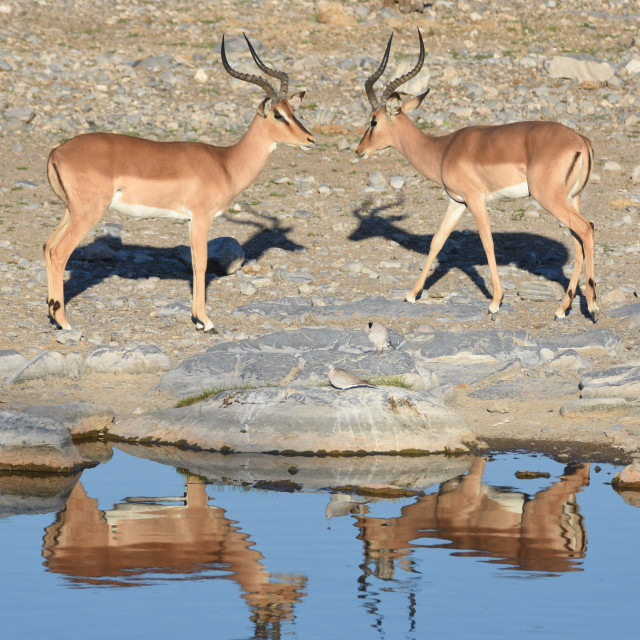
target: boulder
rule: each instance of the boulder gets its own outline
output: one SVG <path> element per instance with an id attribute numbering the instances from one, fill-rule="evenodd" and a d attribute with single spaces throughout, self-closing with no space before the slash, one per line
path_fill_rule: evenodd
<path id="1" fill-rule="evenodd" d="M 115 418 L 113 411 L 93 403 L 77 402 L 73 403 L 53 405 L 53 404 L 29 406 L 22 411 L 30 415 L 52 418 L 67 427 L 73 439 L 94 436 L 106 432 Z"/>
<path id="2" fill-rule="evenodd" d="M 171 366 L 171 359 L 156 346 L 147 344 L 148 345 L 132 345 L 121 347 L 114 347 L 102 345 L 90 352 L 85 361 L 86 368 L 99 373 L 125 373 L 129 374 L 142 373 L 155 373 L 169 370 Z"/>
<path id="3" fill-rule="evenodd" d="M 583 398 L 621 398 L 631 401 L 640 401 L 640 363 L 636 362 L 631 364 L 619 365 L 603 370 L 588 372 L 582 375 L 580 381 L 581 394 Z"/>
<path id="4" fill-rule="evenodd" d="M 171 444 L 213 451 L 247 453 L 309 453 L 381 453 L 404 452 L 424 453 L 466 449 L 463 443 L 473 441 L 473 434 L 465 420 L 438 402 L 426 391 L 413 392 L 393 387 L 359 388 L 340 393 L 332 388 L 287 387 L 224 391 L 191 406 L 161 410 L 123 420 L 112 427 L 111 434 L 119 439 L 148 443 Z"/>
<path id="5" fill-rule="evenodd" d="M 243 249 L 239 242 L 233 237 L 219 237 L 209 241 L 207 246 L 208 254 L 208 258 L 207 271 L 221 276 L 233 274 L 242 267 L 245 258 L 245 254 Z M 191 253 L 190 247 L 183 246 L 178 249 L 178 257 L 187 267 L 192 268 Z"/>
<path id="6" fill-rule="evenodd" d="M 0 470 L 50 472 L 61 472 L 70 473 L 83 467 L 83 459 L 73 444 L 68 428 L 51 418 L 4 410 L 0 410 Z"/>

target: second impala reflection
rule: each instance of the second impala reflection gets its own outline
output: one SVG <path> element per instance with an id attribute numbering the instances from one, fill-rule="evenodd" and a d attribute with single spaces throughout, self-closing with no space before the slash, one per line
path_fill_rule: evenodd
<path id="1" fill-rule="evenodd" d="M 460 551 L 456 555 L 476 555 L 489 557 L 522 570 L 548 572 L 562 572 L 580 570 L 578 560 L 584 557 L 586 549 L 586 532 L 575 496 L 589 483 L 589 465 L 566 470 L 560 480 L 532 496 L 493 487 L 482 482 L 486 461 L 477 457 L 466 475 L 442 483 L 438 492 L 418 498 L 415 503 L 402 507 L 400 516 L 391 518 L 377 518 L 366 515 L 357 515 L 356 525 L 360 531 L 358 537 L 364 543 L 365 571 L 383 579 L 392 579 L 396 565 L 405 570 L 412 570 L 412 550 L 423 545 L 419 540 L 430 539 L 445 541 L 428 545 Z"/>

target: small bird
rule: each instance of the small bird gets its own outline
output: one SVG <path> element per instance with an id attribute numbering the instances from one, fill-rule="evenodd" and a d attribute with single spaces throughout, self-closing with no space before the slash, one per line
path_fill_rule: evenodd
<path id="1" fill-rule="evenodd" d="M 350 372 L 343 369 L 337 368 L 332 364 L 329 367 L 329 380 L 332 386 L 340 390 L 344 390 L 356 387 L 364 387 L 377 388 L 376 385 L 371 384 L 359 378 Z"/>
<path id="2" fill-rule="evenodd" d="M 368 322 L 364 329 L 367 334 L 370 341 L 376 348 L 375 353 L 383 353 L 385 347 L 391 347 L 391 344 L 388 330 L 382 323 L 375 321 Z"/>

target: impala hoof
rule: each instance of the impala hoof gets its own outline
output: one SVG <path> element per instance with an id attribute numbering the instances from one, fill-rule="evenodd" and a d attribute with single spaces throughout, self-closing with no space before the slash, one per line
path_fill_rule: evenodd
<path id="1" fill-rule="evenodd" d="M 561 307 L 557 309 L 554 316 L 554 320 L 557 321 L 561 321 L 566 319 L 567 317 L 568 310 L 566 310 Z"/>
<path id="2" fill-rule="evenodd" d="M 593 322 L 596 323 L 597 323 L 600 313 L 600 311 L 598 307 L 594 307 L 594 308 L 590 313 L 592 317 Z"/>
<path id="3" fill-rule="evenodd" d="M 415 304 L 416 300 L 416 296 L 413 293 L 409 292 L 405 297 L 404 301 L 411 303 L 411 304 Z"/>

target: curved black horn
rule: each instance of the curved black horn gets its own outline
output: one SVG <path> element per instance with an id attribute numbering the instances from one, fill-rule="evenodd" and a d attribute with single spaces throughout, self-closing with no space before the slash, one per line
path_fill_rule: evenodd
<path id="1" fill-rule="evenodd" d="M 237 79 L 255 84 L 262 88 L 274 102 L 278 102 L 279 100 L 277 93 L 273 86 L 265 79 L 257 75 L 241 73 L 233 69 L 228 62 L 225 51 L 224 34 L 223 34 L 221 46 L 221 57 L 223 65 L 228 74 Z"/>
<path id="2" fill-rule="evenodd" d="M 418 61 L 414 68 L 410 71 L 389 83 L 382 94 L 381 104 L 385 104 L 389 97 L 398 87 L 407 82 L 418 74 L 423 66 L 425 55 L 425 50 L 422 36 L 419 27 L 418 29 L 420 47 L 420 52 Z"/>
<path id="3" fill-rule="evenodd" d="M 246 34 L 242 33 L 249 47 L 252 56 L 256 64 L 260 69 L 264 73 L 279 80 L 280 82 L 280 89 L 279 93 L 280 99 L 286 98 L 288 93 L 288 84 L 289 78 L 287 73 L 283 71 L 279 71 L 268 67 L 261 61 L 254 49 Z"/>
<path id="4" fill-rule="evenodd" d="M 375 94 L 374 85 L 386 68 L 390 51 L 392 40 L 394 34 L 392 30 L 381 64 L 378 69 L 366 80 L 365 85 L 366 94 L 374 111 L 379 109 L 380 105 Z"/>

